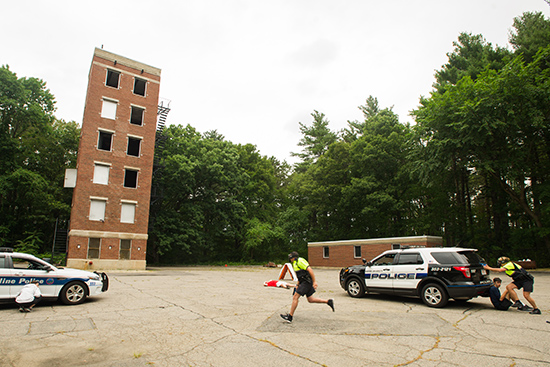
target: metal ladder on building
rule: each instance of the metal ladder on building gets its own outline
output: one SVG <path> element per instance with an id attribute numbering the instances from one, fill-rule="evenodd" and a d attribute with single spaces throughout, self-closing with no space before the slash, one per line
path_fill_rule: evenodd
<path id="1" fill-rule="evenodd" d="M 68 220 L 61 220 L 57 217 L 55 225 L 54 236 L 52 247 L 52 255 L 51 262 L 54 263 L 54 254 L 66 254 L 67 250 L 69 225 L 70 221 Z"/>

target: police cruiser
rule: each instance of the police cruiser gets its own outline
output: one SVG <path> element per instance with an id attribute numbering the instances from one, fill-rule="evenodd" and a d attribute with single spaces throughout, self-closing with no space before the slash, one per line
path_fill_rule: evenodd
<path id="1" fill-rule="evenodd" d="M 107 291 L 109 283 L 106 273 L 91 272 L 68 268 L 57 268 L 47 262 L 28 254 L 14 252 L 7 248 L 0 248 L 0 301 L 14 300 L 16 296 L 23 287 L 32 281 L 38 281 L 43 299 L 56 298 L 69 305 L 81 304 L 88 296 L 95 296 Z"/>
<path id="2" fill-rule="evenodd" d="M 444 307 L 450 298 L 460 301 L 465 301 L 481 295 L 486 295 L 492 284 L 487 272 L 482 265 L 485 261 L 476 253 L 477 249 L 455 248 L 407 248 L 387 251 L 367 262 L 363 259 L 364 265 L 360 265 L 343 268 L 340 272 L 340 283 L 342 287 L 352 297 L 361 297 L 368 293 L 391 294 L 395 295 L 420 297 L 427 306 L 434 307 Z"/>

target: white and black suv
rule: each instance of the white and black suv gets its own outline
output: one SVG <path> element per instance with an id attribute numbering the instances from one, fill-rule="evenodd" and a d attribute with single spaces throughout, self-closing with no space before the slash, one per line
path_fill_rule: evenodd
<path id="1" fill-rule="evenodd" d="M 425 304 L 431 307 L 444 307 L 450 298 L 460 301 L 465 301 L 481 295 L 486 295 L 492 284 L 487 272 L 483 267 L 484 260 L 476 253 L 477 249 L 455 248 L 408 248 L 387 251 L 367 262 L 363 259 L 364 264 L 343 268 L 340 272 L 340 283 L 342 287 L 352 297 L 361 297 L 368 293 L 376 293 L 420 297 Z"/>
<path id="2" fill-rule="evenodd" d="M 0 248 L 0 301 L 13 301 L 23 286 L 33 281 L 38 281 L 43 298 L 58 298 L 64 303 L 70 305 L 81 304 L 88 296 L 96 296 L 108 290 L 109 280 L 105 273 L 91 272 L 68 268 L 58 268 L 32 255 L 14 252 L 8 248 Z"/>

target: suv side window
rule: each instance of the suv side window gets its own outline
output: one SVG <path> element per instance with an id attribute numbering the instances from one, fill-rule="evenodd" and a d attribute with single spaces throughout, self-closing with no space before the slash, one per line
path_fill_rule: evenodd
<path id="1" fill-rule="evenodd" d="M 458 264 L 462 263 L 462 262 L 458 260 L 453 252 L 432 252 L 431 254 L 438 263 L 442 265 L 449 265 Z"/>
<path id="2" fill-rule="evenodd" d="M 478 264 L 482 262 L 484 262 L 481 258 L 476 252 L 472 251 L 462 251 L 457 253 L 458 257 L 460 257 L 461 258 L 463 263 L 468 264 Z"/>
<path id="3" fill-rule="evenodd" d="M 6 256 L 0 256 L 0 268 L 6 268 L 7 263 L 5 257 Z"/>
<path id="4" fill-rule="evenodd" d="M 397 265 L 411 265 L 423 264 L 423 260 L 420 254 L 421 253 L 400 253 L 397 261 Z"/>
<path id="5" fill-rule="evenodd" d="M 389 265 L 393 265 L 394 259 L 396 254 L 395 253 L 391 253 L 382 256 L 373 261 L 373 266 L 380 266 Z"/>

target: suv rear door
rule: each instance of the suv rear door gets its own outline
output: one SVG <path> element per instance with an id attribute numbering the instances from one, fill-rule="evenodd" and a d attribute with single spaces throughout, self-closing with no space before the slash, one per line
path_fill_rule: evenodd
<path id="1" fill-rule="evenodd" d="M 427 265 L 419 252 L 402 252 L 398 254 L 392 270 L 393 286 L 395 293 L 406 295 L 416 295 L 416 289 L 419 281 L 427 276 Z"/>

